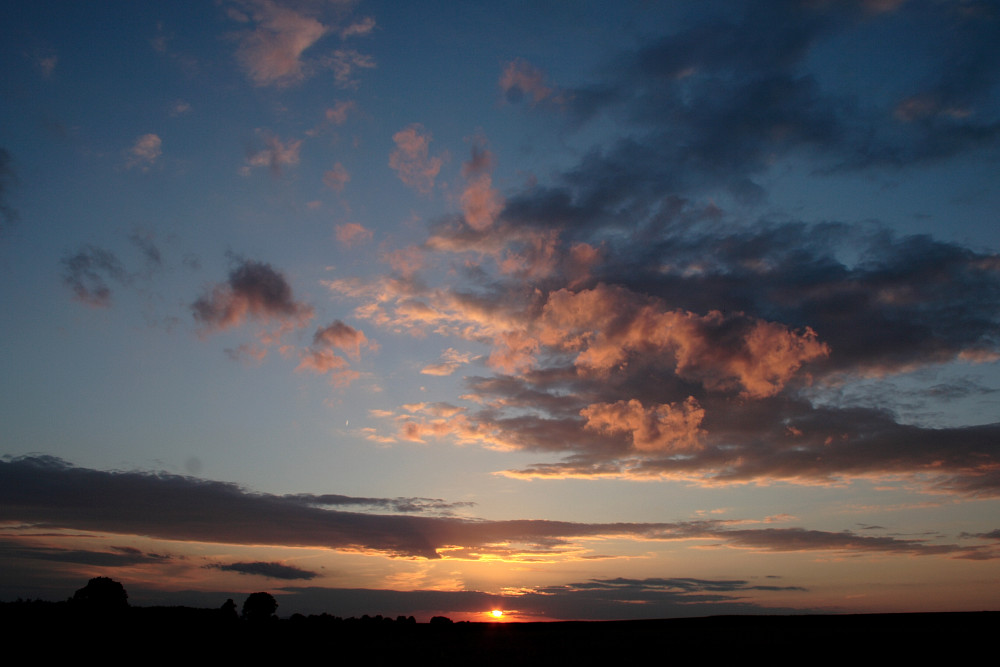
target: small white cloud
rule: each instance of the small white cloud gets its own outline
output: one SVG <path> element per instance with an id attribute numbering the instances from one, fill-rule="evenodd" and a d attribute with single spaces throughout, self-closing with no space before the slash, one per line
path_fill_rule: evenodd
<path id="1" fill-rule="evenodd" d="M 146 171 L 155 163 L 162 153 L 162 141 L 158 135 L 151 133 L 140 136 L 129 151 L 129 156 L 125 166 L 130 169 L 137 168 Z"/>

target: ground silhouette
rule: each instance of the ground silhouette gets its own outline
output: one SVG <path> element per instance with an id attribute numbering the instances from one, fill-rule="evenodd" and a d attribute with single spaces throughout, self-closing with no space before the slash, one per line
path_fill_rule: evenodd
<path id="1" fill-rule="evenodd" d="M 243 604 L 244 620 L 236 616 L 236 603 L 230 599 L 217 608 L 128 606 L 124 585 L 98 576 L 64 602 L 24 601 L 0 602 L 0 627 L 11 641 L 44 648 L 48 654 L 79 660 L 81 647 L 101 647 L 102 655 L 134 660 L 179 661 L 204 660 L 287 661 L 298 656 L 323 656 L 329 660 L 398 665 L 408 663 L 444 665 L 597 664 L 655 658 L 671 662 L 765 659 L 769 665 L 857 660 L 863 657 L 867 661 L 953 660 L 989 643 L 1000 620 L 1000 612 L 932 613 L 851 615 L 737 616 L 629 621 L 521 623 L 452 623 L 445 617 L 435 617 L 430 623 L 417 623 L 413 617 L 376 615 L 345 619 L 327 614 L 276 618 L 277 603 L 269 593 L 252 593 Z"/>

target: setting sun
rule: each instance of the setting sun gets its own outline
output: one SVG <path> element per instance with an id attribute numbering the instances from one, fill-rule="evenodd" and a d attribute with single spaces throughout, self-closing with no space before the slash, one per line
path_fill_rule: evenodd
<path id="1" fill-rule="evenodd" d="M 493 610 L 490 612 L 493 618 L 499 618 L 503 617 L 504 613 L 502 610 Z"/>

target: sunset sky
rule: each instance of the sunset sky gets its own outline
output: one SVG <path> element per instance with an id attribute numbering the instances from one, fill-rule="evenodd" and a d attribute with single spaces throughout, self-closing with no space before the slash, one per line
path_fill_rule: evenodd
<path id="1" fill-rule="evenodd" d="M 1000 3 L 994 0 L 404 2 L 333 0 L 221 0 L 154 2 L 3 2 L 0 16 L 0 598 L 64 599 L 94 575 L 122 581 L 133 603 L 214 606 L 260 589 L 275 594 L 283 617 L 295 612 L 484 619 L 497 608 L 510 620 L 644 618 L 737 613 L 938 611 L 1000 609 Z"/>

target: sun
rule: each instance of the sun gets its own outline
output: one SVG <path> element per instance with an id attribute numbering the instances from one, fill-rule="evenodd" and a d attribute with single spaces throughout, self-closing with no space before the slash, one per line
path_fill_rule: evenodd
<path id="1" fill-rule="evenodd" d="M 490 612 L 491 616 L 495 618 L 499 618 L 503 617 L 504 613 L 502 610 L 495 609 Z"/>

